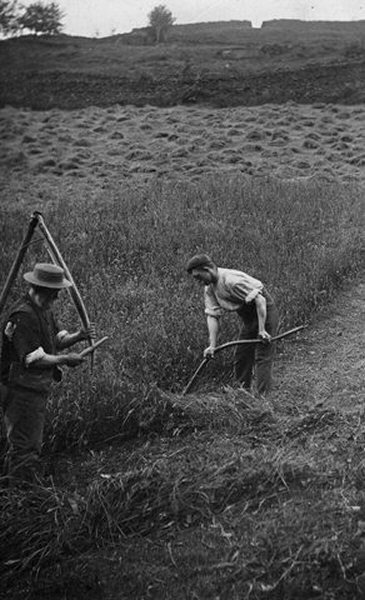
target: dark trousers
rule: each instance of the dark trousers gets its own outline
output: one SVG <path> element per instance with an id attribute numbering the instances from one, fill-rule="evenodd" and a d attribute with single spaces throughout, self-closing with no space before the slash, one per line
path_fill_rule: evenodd
<path id="1" fill-rule="evenodd" d="M 264 394 L 268 392 L 272 386 L 272 366 L 274 355 L 274 344 L 263 342 L 259 344 L 244 344 L 236 346 L 234 361 L 235 375 L 244 388 L 250 389 L 252 381 L 253 371 L 255 366 L 256 384 L 257 390 L 259 394 Z M 258 328 L 257 313 L 253 312 L 248 315 L 239 315 L 241 319 L 241 325 L 238 339 L 247 340 L 258 338 Z M 269 295 L 266 293 L 267 309 L 267 315 L 265 323 L 265 329 L 271 336 L 275 336 L 277 332 L 279 321 L 278 313 L 275 304 Z"/>
<path id="2" fill-rule="evenodd" d="M 7 441 L 7 452 L 5 460 L 5 469 L 10 483 L 19 482 L 33 483 L 41 473 L 40 455 L 43 439 L 43 433 L 45 418 L 47 394 L 21 388 L 7 388 L 5 403 L 4 418 Z"/>

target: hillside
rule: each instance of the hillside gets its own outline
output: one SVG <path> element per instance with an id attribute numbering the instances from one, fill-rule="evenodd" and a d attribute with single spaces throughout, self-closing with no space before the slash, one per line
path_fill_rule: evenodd
<path id="1" fill-rule="evenodd" d="M 202 104 L 219 107 L 273 103 L 280 104 L 290 101 L 307 104 L 320 101 L 328 103 L 357 104 L 365 100 L 365 21 L 350 23 L 310 23 L 282 21 L 264 23 L 261 29 L 250 28 L 250 22 L 226 22 L 173 26 L 167 44 L 153 45 L 146 30 L 134 30 L 130 33 L 99 39 L 62 36 L 52 38 L 27 36 L 0 42 L 0 75 L 2 83 L 0 94 L 0 106 L 29 107 L 38 110 L 53 108 L 69 109 L 118 104 L 169 106 L 180 104 Z"/>
<path id="2" fill-rule="evenodd" d="M 9 488 L 0 473 L 0 599 L 25 600 L 364 600 L 365 594 L 364 332 L 365 300 L 363 191 L 365 184 L 365 23 L 314 23 L 273 21 L 256 30 L 247 21 L 174 26 L 167 44 L 154 46 L 143 29 L 105 39 L 28 37 L 0 42 L 0 178 L 2 194 L 0 217 L 0 291 L 12 265 L 33 210 L 40 210 L 73 276 L 99 336 L 109 340 L 96 354 L 93 368 L 65 369 L 62 385 L 54 387 L 49 398 L 42 459 L 46 477 L 32 489 Z M 199 251 L 209 252 L 222 265 L 245 270 L 265 282 L 279 305 L 281 332 L 303 323 L 306 328 L 276 345 L 273 392 L 265 399 L 240 388 L 232 375 L 232 351 L 222 352 L 201 371 L 188 395 L 182 392 L 201 361 L 207 333 L 201 289 L 185 273 L 186 258 Z M 49 258 L 39 230 L 34 235 L 8 298 L 9 305 L 24 288 L 22 274 Z M 74 332 L 79 326 L 74 304 L 65 292 L 56 309 L 60 325 Z M 223 318 L 220 342 L 237 339 L 237 320 L 231 314 Z"/>

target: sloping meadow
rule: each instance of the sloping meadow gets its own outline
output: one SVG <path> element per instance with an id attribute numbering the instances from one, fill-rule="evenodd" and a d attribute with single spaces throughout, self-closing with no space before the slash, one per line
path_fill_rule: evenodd
<path id="1" fill-rule="evenodd" d="M 283 599 L 326 597 L 354 598 L 363 571 L 356 554 L 360 541 L 352 513 L 364 475 L 362 422 L 358 415 L 343 414 L 334 409 L 304 404 L 297 399 L 277 398 L 274 404 L 230 386 L 218 390 L 206 384 L 185 397 L 180 393 L 199 362 L 207 338 L 201 289 L 185 273 L 186 259 L 195 252 L 208 251 L 220 265 L 240 268 L 262 279 L 275 296 L 281 312 L 281 330 L 310 320 L 313 311 L 320 309 L 360 267 L 363 254 L 363 201 L 360 187 L 320 180 L 281 182 L 273 179 L 218 175 L 195 183 L 157 181 L 126 187 L 112 182 L 97 190 L 84 182 L 47 179 L 49 203 L 42 201 L 45 220 L 63 254 L 101 336 L 108 335 L 110 340 L 96 353 L 94 368 L 69 369 L 50 399 L 46 437 L 47 483 L 31 490 L 0 489 L 0 559 L 3 569 L 3 589 L 14 598 L 182 598 Z M 1 287 L 18 248 L 32 208 L 9 186 L 0 220 Z M 58 304 L 59 322 L 72 328 L 78 325 L 74 309 L 66 294 Z M 22 274 L 37 260 L 49 260 L 37 233 L 22 266 Z M 207 367 L 216 384 L 229 380 L 229 355 Z M 235 338 L 237 325 L 234 318 L 224 319 L 222 341 Z M 8 302 L 24 289 L 20 276 Z M 87 452 L 68 452 L 85 446 Z"/>
<path id="2" fill-rule="evenodd" d="M 196 252 L 206 251 L 222 266 L 241 269 L 263 280 L 276 299 L 280 309 L 282 330 L 306 322 L 314 311 L 327 302 L 348 276 L 359 268 L 362 259 L 364 217 L 362 191 L 356 184 L 329 183 L 325 180 L 288 181 L 219 174 L 193 183 L 152 180 L 144 184 L 127 186 L 112 182 L 104 187 L 101 197 L 79 181 L 62 183 L 52 190 L 53 201 L 44 207 L 44 217 L 80 289 L 92 319 L 96 321 L 98 337 L 109 335 L 109 341 L 97 352 L 94 369 L 85 368 L 67 372 L 61 387 L 55 390 L 52 398 L 48 442 L 57 448 L 78 444 L 86 444 L 121 433 L 132 437 L 157 414 L 155 403 L 150 416 L 150 389 L 158 388 L 177 393 L 183 389 L 201 359 L 207 336 L 203 307 L 202 289 L 186 275 L 185 266 L 187 259 Z M 11 188 L 0 217 L 2 285 L 13 260 L 29 216 L 29 207 L 11 204 Z M 78 325 L 74 310 L 66 296 L 57 304 L 61 323 L 71 328 Z M 22 271 L 32 268 L 34 260 L 49 260 L 40 242 L 30 246 Z M 221 342 L 235 339 L 237 323 L 233 317 L 223 321 Z M 210 373 L 219 377 L 227 366 L 223 358 Z M 13 298 L 22 289 L 19 277 L 12 293 Z"/>

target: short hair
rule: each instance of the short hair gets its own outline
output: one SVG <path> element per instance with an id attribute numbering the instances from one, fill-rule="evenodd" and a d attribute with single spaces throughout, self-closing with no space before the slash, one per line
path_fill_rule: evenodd
<path id="1" fill-rule="evenodd" d="M 206 267 L 211 268 L 215 268 L 215 264 L 211 258 L 208 255 L 204 254 L 199 254 L 195 255 L 187 262 L 186 269 L 189 274 L 191 274 L 192 270 L 198 268 L 202 268 Z"/>

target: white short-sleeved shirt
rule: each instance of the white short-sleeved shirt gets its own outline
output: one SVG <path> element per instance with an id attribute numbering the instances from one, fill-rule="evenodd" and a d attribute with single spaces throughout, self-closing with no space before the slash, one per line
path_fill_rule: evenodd
<path id="1" fill-rule="evenodd" d="M 204 292 L 205 310 L 205 314 L 211 316 L 218 317 L 222 315 L 224 311 L 237 311 L 243 304 L 247 304 L 254 300 L 264 287 L 262 282 L 243 272 L 235 270 L 222 268 L 218 268 L 217 281 L 206 286 Z"/>

